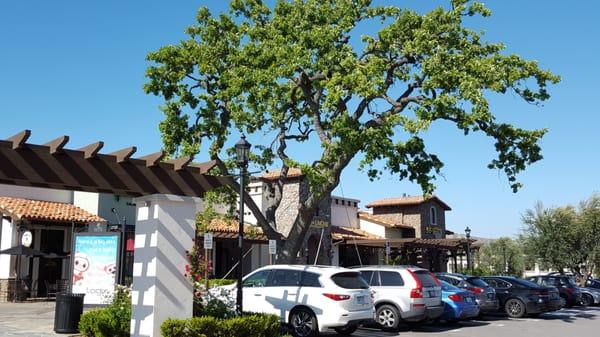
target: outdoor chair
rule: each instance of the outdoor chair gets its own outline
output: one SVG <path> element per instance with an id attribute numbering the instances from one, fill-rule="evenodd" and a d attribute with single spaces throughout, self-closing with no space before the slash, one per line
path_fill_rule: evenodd
<path id="1" fill-rule="evenodd" d="M 46 298 L 49 299 L 51 298 L 49 297 L 56 297 L 56 296 L 58 292 L 58 283 L 51 283 L 47 280 L 44 280 L 44 282 L 46 290 Z"/>

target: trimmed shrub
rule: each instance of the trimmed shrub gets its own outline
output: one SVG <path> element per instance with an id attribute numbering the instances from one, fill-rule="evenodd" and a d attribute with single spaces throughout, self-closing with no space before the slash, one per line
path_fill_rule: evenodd
<path id="1" fill-rule="evenodd" d="M 90 337 L 130 337 L 131 303 L 130 291 L 127 287 L 117 286 L 115 290 L 114 296 L 110 299 L 111 303 L 105 308 L 93 310 L 84 313 L 80 318 L 79 327 L 80 332 L 83 336 Z"/>
<path id="2" fill-rule="evenodd" d="M 250 336 L 255 337 L 280 337 L 280 324 L 279 317 L 274 315 L 249 314 L 244 316 L 221 319 L 207 316 L 201 317 L 197 317 L 185 320 L 168 319 L 161 326 L 161 332 L 164 337 L 246 337 Z"/>

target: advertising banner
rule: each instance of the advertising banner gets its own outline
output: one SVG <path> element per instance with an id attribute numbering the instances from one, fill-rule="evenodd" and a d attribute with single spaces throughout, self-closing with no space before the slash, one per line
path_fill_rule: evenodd
<path id="1" fill-rule="evenodd" d="M 72 267 L 73 267 L 72 290 L 73 293 L 85 293 L 84 304 L 106 304 L 108 299 L 112 296 L 116 280 L 117 268 L 117 263 L 119 256 L 119 235 L 113 233 L 107 234 L 85 233 L 75 234 Z"/>

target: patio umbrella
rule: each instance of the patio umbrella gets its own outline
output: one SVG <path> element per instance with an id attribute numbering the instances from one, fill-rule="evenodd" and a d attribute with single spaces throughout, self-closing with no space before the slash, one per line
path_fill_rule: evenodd
<path id="1" fill-rule="evenodd" d="M 47 254 L 41 251 L 28 247 L 22 245 L 18 245 L 18 246 L 13 247 L 3 250 L 0 251 L 0 254 L 10 255 L 14 255 L 32 257 L 43 257 L 47 255 Z"/>
<path id="2" fill-rule="evenodd" d="M 16 273 L 16 277 L 17 283 L 20 279 L 21 256 L 32 257 L 43 257 L 47 255 L 47 254 L 41 251 L 28 247 L 21 245 L 13 247 L 0 251 L 0 254 L 9 255 L 16 255 L 17 257 Z"/>

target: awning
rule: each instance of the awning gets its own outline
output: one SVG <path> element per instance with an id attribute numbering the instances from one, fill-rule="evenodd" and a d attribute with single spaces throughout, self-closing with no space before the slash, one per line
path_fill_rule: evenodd
<path id="1" fill-rule="evenodd" d="M 56 202 L 9 197 L 0 197 L 0 212 L 11 217 L 16 220 L 31 220 L 72 223 L 73 222 L 79 223 L 106 222 L 102 217 L 86 211 L 72 204 Z"/>

